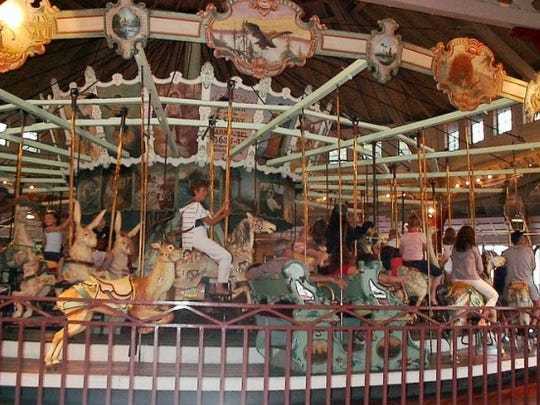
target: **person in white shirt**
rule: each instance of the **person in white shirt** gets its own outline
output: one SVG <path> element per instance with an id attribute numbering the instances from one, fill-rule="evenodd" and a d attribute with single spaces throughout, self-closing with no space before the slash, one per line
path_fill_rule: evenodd
<path id="1" fill-rule="evenodd" d="M 200 180 L 194 180 L 191 185 L 191 190 L 193 197 L 190 203 L 179 210 L 182 218 L 182 248 L 188 250 L 195 249 L 206 254 L 218 264 L 218 278 L 215 292 L 222 295 L 227 293 L 227 285 L 232 266 L 232 256 L 227 250 L 208 237 L 207 228 L 210 225 L 214 225 L 220 222 L 231 213 L 228 200 L 222 208 L 213 215 L 201 204 L 207 198 L 209 183 L 205 180 Z"/>

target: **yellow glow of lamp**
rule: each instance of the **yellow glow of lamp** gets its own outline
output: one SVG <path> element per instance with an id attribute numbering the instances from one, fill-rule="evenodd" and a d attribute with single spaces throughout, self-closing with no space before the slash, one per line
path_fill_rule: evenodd
<path id="1" fill-rule="evenodd" d="M 51 6 L 49 0 L 41 0 L 38 7 L 33 7 L 31 2 L 24 0 L 8 0 L 0 5 L 0 73 L 7 72 L 18 68 L 23 65 L 29 56 L 39 55 L 45 53 L 45 45 L 48 44 L 57 32 L 56 15 L 59 11 L 57 7 Z"/>
<path id="2" fill-rule="evenodd" d="M 11 29 L 14 30 L 18 29 L 23 23 L 25 19 L 25 12 L 19 3 L 15 0 L 8 0 L 1 5 L 0 6 L 0 22 Z"/>

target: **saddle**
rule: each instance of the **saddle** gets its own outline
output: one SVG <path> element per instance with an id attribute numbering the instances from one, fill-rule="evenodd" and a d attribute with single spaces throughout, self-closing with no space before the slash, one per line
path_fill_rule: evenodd
<path id="1" fill-rule="evenodd" d="M 450 283 L 450 287 L 449 291 L 450 295 L 454 296 L 463 294 L 472 289 L 475 289 L 471 285 L 463 281 L 458 280 L 460 281 L 453 281 Z"/>
<path id="2" fill-rule="evenodd" d="M 111 281 L 100 279 L 95 277 L 91 277 L 87 280 L 78 284 L 78 289 L 84 289 L 87 296 L 88 295 L 94 299 L 112 299 L 116 300 L 129 301 L 135 299 L 135 289 L 131 277 L 126 277 Z"/>
<path id="3" fill-rule="evenodd" d="M 522 281 L 514 281 L 510 283 L 508 287 L 508 290 L 526 290 L 528 293 L 529 288 L 528 284 L 526 282 Z"/>

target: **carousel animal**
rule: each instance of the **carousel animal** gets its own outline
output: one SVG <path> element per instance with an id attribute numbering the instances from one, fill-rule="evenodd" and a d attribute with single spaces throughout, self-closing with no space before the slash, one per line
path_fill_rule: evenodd
<path id="1" fill-rule="evenodd" d="M 102 220 L 106 211 L 102 210 L 92 221 L 92 222 L 84 227 L 81 223 L 81 211 L 79 202 L 75 200 L 74 209 L 75 236 L 73 245 L 69 248 L 69 257 L 64 260 L 62 271 L 62 278 L 69 283 L 74 283 L 86 280 L 95 273 L 93 255 L 94 250 L 97 245 L 97 237 L 93 230 Z"/>
<path id="2" fill-rule="evenodd" d="M 250 302 L 249 289 L 246 284 L 246 272 L 254 260 L 253 253 L 255 234 L 275 232 L 275 225 L 261 218 L 248 213 L 245 218 L 241 221 L 228 238 L 227 248 L 233 257 L 233 268 L 230 279 L 233 286 L 232 295 L 233 299 L 245 293 L 247 301 Z M 175 299 L 200 300 L 204 299 L 205 290 L 202 286 L 205 280 L 217 278 L 217 264 L 207 256 L 194 250 L 185 254 L 184 258 L 177 263 L 176 267 L 177 279 L 175 285 L 177 295 Z"/>
<path id="3" fill-rule="evenodd" d="M 156 319 L 158 323 L 166 323 L 172 320 L 173 315 L 166 310 L 162 310 L 155 306 L 133 305 L 133 301 L 153 301 L 158 299 L 172 287 L 175 277 L 175 263 L 182 258 L 182 251 L 169 244 L 153 243 L 152 248 L 159 252 L 154 267 L 148 275 L 143 277 L 133 277 L 129 276 L 115 280 L 104 280 L 92 277 L 67 289 L 58 297 L 57 308 L 65 314 L 68 322 L 66 328 L 55 333 L 45 359 L 45 363 L 49 366 L 60 362 L 60 357 L 63 350 L 64 334 L 69 338 L 82 332 L 86 329 L 87 325 L 79 322 L 90 321 L 94 313 L 102 313 L 108 315 L 116 316 L 120 313 L 126 313 L 133 317 L 143 320 Z M 97 306 L 90 306 L 85 302 L 76 301 L 77 299 L 108 300 L 114 299 L 121 302 L 107 302 Z"/>
<path id="4" fill-rule="evenodd" d="M 130 274 L 129 261 L 129 257 L 134 253 L 134 245 L 132 239 L 140 230 L 140 224 L 138 224 L 126 233 L 122 233 L 122 221 L 121 214 L 117 213 L 115 220 L 115 239 L 111 253 L 112 257 L 111 262 L 106 264 L 103 269 L 109 272 L 112 279 L 126 276 Z"/>
<path id="5" fill-rule="evenodd" d="M 20 285 L 20 289 L 12 293 L 13 296 L 23 296 L 40 297 L 48 295 L 51 291 L 56 283 L 56 279 L 55 275 L 46 272 L 47 268 L 45 264 L 38 255 L 33 252 L 32 241 L 27 232 L 24 222 L 24 214 L 22 209 L 18 208 L 15 217 L 15 228 L 13 245 L 16 250 L 14 257 L 15 263 L 22 267 L 23 274 L 23 278 Z M 33 310 L 31 306 L 26 306 L 19 302 L 15 302 L 15 310 L 12 316 L 15 318 L 28 318 L 33 314 Z"/>

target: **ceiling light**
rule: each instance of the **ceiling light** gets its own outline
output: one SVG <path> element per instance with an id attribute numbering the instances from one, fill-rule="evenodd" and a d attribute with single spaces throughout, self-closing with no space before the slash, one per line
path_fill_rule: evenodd
<path id="1" fill-rule="evenodd" d="M 390 198 L 390 194 L 386 194 L 386 198 Z"/>
<path id="2" fill-rule="evenodd" d="M 29 188 L 30 190 L 34 190 L 35 188 L 35 186 L 34 185 L 30 185 Z"/>
<path id="3" fill-rule="evenodd" d="M 476 181 L 477 183 L 481 183 L 481 179 L 479 178 L 477 178 Z"/>
<path id="4" fill-rule="evenodd" d="M 468 182 L 467 180 L 465 184 L 467 185 L 465 186 L 467 186 L 471 185 L 470 184 L 469 180 Z"/>
<path id="5" fill-rule="evenodd" d="M 460 188 L 460 184 L 458 182 L 455 186 L 455 188 Z"/>
<path id="6" fill-rule="evenodd" d="M 33 213 L 30 213 L 26 214 L 26 219 L 32 220 L 35 219 L 35 215 L 31 214 Z"/>
<path id="7" fill-rule="evenodd" d="M 8 0 L 0 6 L 0 21 L 11 29 L 14 30 L 21 26 L 25 20 L 24 11 L 16 1 L 12 0 Z"/>
<path id="8" fill-rule="evenodd" d="M 489 178 L 487 179 L 492 179 L 493 177 L 491 174 L 487 176 Z"/>

